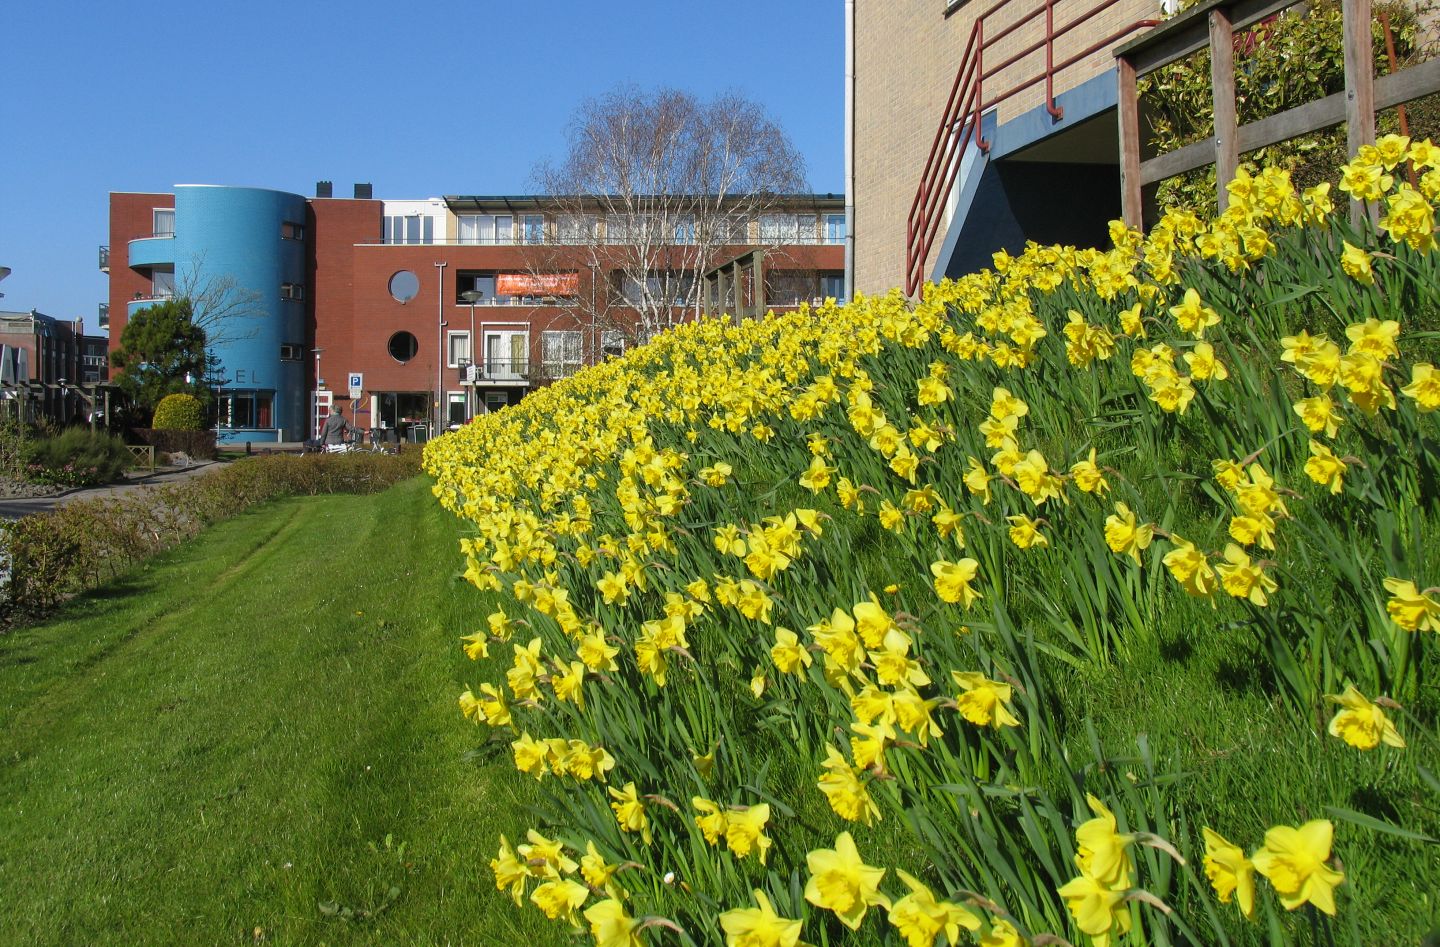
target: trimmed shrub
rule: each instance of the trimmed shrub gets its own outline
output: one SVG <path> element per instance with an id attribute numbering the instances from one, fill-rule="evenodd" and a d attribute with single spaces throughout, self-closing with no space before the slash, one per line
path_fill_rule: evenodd
<path id="1" fill-rule="evenodd" d="M 121 575 L 139 563 L 198 534 L 209 524 L 234 516 L 259 503 L 285 496 L 379 492 L 419 473 L 421 452 L 411 451 L 397 455 L 369 454 L 303 456 L 270 454 L 238 461 L 196 478 L 156 489 L 142 490 L 104 499 L 82 500 L 0 526 L 0 619 L 11 622 L 18 616 L 36 616 L 68 597 Z"/>
<path id="2" fill-rule="evenodd" d="M 177 393 L 165 396 L 157 406 L 153 417 L 152 426 L 154 430 L 177 431 L 199 431 L 203 428 L 202 406 L 199 400 L 191 394 Z"/>
<path id="3" fill-rule="evenodd" d="M 131 457 L 122 440 L 107 433 L 75 427 L 65 430 L 56 436 L 40 439 L 27 444 L 25 450 L 25 471 L 28 478 L 36 482 L 62 486 L 93 486 L 111 482 L 130 466 Z"/>

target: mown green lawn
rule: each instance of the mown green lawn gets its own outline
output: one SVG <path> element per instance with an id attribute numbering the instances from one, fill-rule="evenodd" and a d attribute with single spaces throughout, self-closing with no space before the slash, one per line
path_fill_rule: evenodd
<path id="1" fill-rule="evenodd" d="M 485 599 L 457 576 L 459 521 L 439 509 L 422 477 L 378 496 L 287 500 L 224 523 L 124 580 L 78 600 L 51 621 L 0 637 L 0 944 L 539 944 L 555 936 L 534 911 L 517 912 L 496 892 L 488 865 L 498 832 L 530 821 L 524 812 L 536 785 L 517 776 L 506 755 L 472 755 L 482 735 L 461 722 L 455 703 L 467 667 L 455 638 L 484 624 Z"/>

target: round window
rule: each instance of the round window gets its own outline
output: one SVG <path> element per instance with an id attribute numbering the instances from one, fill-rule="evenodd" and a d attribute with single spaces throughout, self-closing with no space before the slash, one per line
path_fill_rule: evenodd
<path id="1" fill-rule="evenodd" d="M 418 343 L 416 337 L 408 331 L 400 331 L 391 336 L 388 343 L 389 354 L 396 360 L 402 363 L 407 362 L 418 353 Z"/>
<path id="2" fill-rule="evenodd" d="M 389 291 L 393 298 L 400 302 L 405 303 L 414 298 L 418 293 L 420 285 L 419 280 L 415 273 L 407 270 L 401 270 L 393 274 L 389 281 Z"/>

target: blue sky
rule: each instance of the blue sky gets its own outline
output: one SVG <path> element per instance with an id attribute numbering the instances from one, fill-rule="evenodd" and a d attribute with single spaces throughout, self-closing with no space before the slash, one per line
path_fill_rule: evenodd
<path id="1" fill-rule="evenodd" d="M 97 268 L 96 248 L 108 241 L 108 192 L 169 190 L 175 183 L 253 184 L 310 195 L 317 179 L 334 180 L 337 196 L 348 195 L 354 181 L 371 181 L 379 198 L 420 198 L 452 193 L 526 193 L 536 161 L 562 154 L 564 126 L 580 100 L 624 83 L 682 88 L 703 97 L 732 88 L 762 103 L 805 155 L 811 189 L 839 193 L 843 188 L 843 5 L 837 0 L 743 0 L 737 3 L 438 0 L 328 2 L 259 0 L 115 3 L 55 0 L 8 4 L 3 34 L 6 80 L 0 103 L 0 264 L 15 270 L 0 286 L 0 309 L 41 311 L 64 319 L 82 316 L 93 331 L 97 304 L 107 299 L 107 279 Z"/>

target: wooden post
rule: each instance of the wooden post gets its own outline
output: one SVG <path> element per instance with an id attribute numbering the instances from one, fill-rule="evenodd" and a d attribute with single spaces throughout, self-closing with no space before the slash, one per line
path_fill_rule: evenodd
<path id="1" fill-rule="evenodd" d="M 1235 86 L 1233 29 L 1229 11 L 1221 6 L 1209 11 L 1209 42 L 1211 54 L 1212 91 L 1217 198 L 1219 211 L 1223 212 L 1228 206 L 1228 185 L 1235 177 L 1239 164 L 1238 133 Z"/>
<path id="2" fill-rule="evenodd" d="M 763 265 L 764 257 L 764 250 L 756 249 L 753 256 L 752 283 L 756 314 L 756 318 L 764 317 L 766 306 Z"/>
<path id="3" fill-rule="evenodd" d="M 1344 65 L 1346 94 L 1346 119 L 1349 154 L 1353 158 L 1363 145 L 1373 145 L 1376 139 L 1375 130 L 1374 67 L 1370 28 L 1372 17 L 1372 0 L 1342 0 Z M 1362 202 L 1351 202 L 1351 221 L 1358 225 L 1367 210 Z M 1373 220 L 1376 208 L 1368 208 Z"/>
<path id="4" fill-rule="evenodd" d="M 1142 228 L 1142 194 L 1140 172 L 1140 152 L 1137 79 L 1133 62 L 1128 57 L 1117 57 L 1117 123 L 1118 127 L 1121 181 L 1122 218 L 1127 227 L 1138 230 Z"/>

